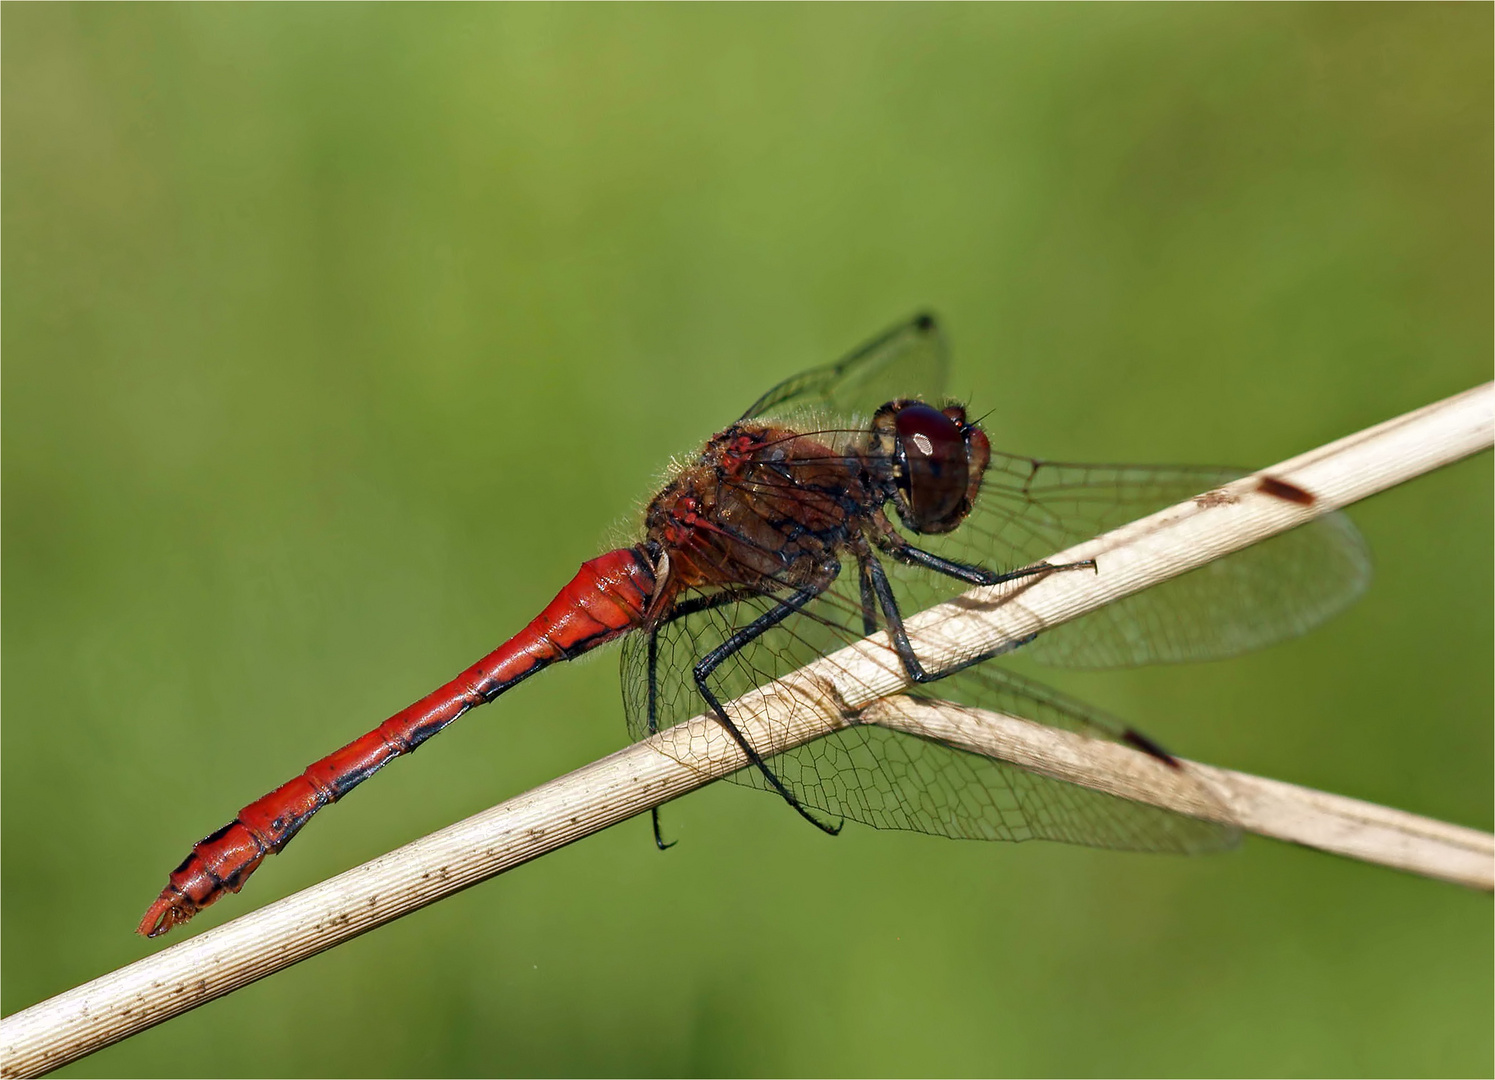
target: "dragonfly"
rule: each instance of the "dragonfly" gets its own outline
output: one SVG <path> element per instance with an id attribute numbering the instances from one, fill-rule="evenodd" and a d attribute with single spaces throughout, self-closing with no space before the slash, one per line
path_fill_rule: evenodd
<path id="1" fill-rule="evenodd" d="M 639 541 L 589 560 L 528 625 L 458 676 L 248 806 L 192 848 L 137 927 L 147 937 L 163 934 L 243 885 L 268 855 L 280 852 L 313 815 L 465 714 L 539 671 L 621 638 L 622 695 L 629 732 L 637 740 L 705 713 L 738 743 L 748 764 L 729 778 L 773 793 L 820 830 L 835 834 L 845 821 L 960 838 L 1016 841 L 1048 839 L 1114 849 L 1192 853 L 1228 847 L 1237 839 L 1233 828 L 1064 782 L 911 734 L 861 723 L 779 754 L 762 755 L 746 737 L 730 702 L 870 634 L 884 634 L 915 693 L 1005 713 L 1092 737 L 1120 742 L 1176 766 L 1177 760 L 1134 727 L 989 660 L 1014 652 L 1059 667 L 1097 668 L 1226 658 L 1305 632 L 1353 602 L 1369 582 L 1366 544 L 1348 518 L 1337 512 L 1045 632 L 1004 642 L 953 667 L 926 669 L 904 628 L 904 617 L 973 587 L 1025 582 L 1055 573 L 1105 573 L 1104 562 L 1051 563 L 1047 557 L 1093 536 L 1246 475 L 1242 470 L 1192 466 L 1088 465 L 999 453 L 963 404 L 943 396 L 950 354 L 937 319 L 923 312 L 870 340 L 842 360 L 781 381 L 671 472 L 644 512 Z M 655 810 L 654 843 L 668 848 Z"/>

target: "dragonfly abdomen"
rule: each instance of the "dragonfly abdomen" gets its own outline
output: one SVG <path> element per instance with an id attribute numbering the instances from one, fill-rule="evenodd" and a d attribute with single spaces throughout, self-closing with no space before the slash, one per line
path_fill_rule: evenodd
<path id="1" fill-rule="evenodd" d="M 243 808 L 234 820 L 199 843 L 170 876 L 168 885 L 146 913 L 137 931 L 150 937 L 165 933 L 229 892 L 237 892 L 267 854 L 278 853 L 320 808 L 336 801 L 396 757 L 407 754 L 471 708 L 486 703 L 549 664 L 583 654 L 642 624 L 655 587 L 654 569 L 646 550 L 626 547 L 589 560 L 533 621 L 486 657 L 437 690 L 390 717 L 378 727 L 310 766 L 299 776 Z"/>

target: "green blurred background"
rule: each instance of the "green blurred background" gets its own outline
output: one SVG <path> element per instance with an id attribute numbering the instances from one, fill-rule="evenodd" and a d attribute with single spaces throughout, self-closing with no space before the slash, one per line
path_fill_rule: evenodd
<path id="1" fill-rule="evenodd" d="M 4 1012 L 11 1012 L 158 949 L 130 932 L 188 846 L 244 804 L 457 671 L 526 621 L 631 514 L 672 452 L 687 451 L 782 376 L 832 357 L 923 304 L 943 314 L 955 344 L 955 381 L 1003 449 L 1057 458 L 1269 463 L 1488 379 L 1491 347 L 1492 7 L 1450 6 L 5 6 L 3 46 Z M 679 847 L 659 856 L 641 819 L 619 826 L 78 1063 L 66 1075 L 1490 1074 L 1493 921 L 1489 897 L 1267 841 L 1194 861 L 1035 845 L 967 844 L 853 828 L 831 841 L 767 796 L 721 784 L 667 811 Z M 1379 565 L 1366 600 L 1315 635 L 1227 664 L 1054 678 L 1188 755 L 1489 829 L 1492 798 L 1491 466 L 1485 455 L 1353 508 Z M 618 748 L 625 739 L 612 652 L 532 681 L 331 811 L 188 934 L 241 914 Z"/>

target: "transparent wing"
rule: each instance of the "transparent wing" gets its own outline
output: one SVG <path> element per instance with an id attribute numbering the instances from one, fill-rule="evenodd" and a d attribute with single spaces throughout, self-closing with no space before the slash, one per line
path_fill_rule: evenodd
<path id="1" fill-rule="evenodd" d="M 959 838 L 1002 840 L 1048 839 L 1108 848 L 1177 852 L 1209 851 L 1234 844 L 1234 830 L 1033 774 L 1012 765 L 908 735 L 870 726 L 858 726 L 768 759 L 768 766 L 804 806 L 878 828 L 910 830 Z M 630 731 L 636 739 L 703 713 L 706 707 L 690 672 L 696 661 L 777 602 L 772 595 L 755 595 L 666 624 L 651 637 L 647 630 L 624 639 L 623 690 Z M 859 597 L 845 583 L 856 575 L 845 572 L 833 589 L 723 663 L 709 683 L 714 694 L 724 703 L 862 636 L 864 618 Z M 1117 740 L 1123 727 L 1112 718 L 989 663 L 957 673 L 929 687 L 931 695 L 1016 715 L 1098 738 Z M 767 781 L 757 769 L 743 769 L 730 779 L 767 790 Z M 649 672 L 651 648 L 654 656 L 652 711 Z"/>
<path id="2" fill-rule="evenodd" d="M 828 413 L 836 416 L 869 418 L 882 405 L 897 398 L 920 397 L 934 402 L 944 393 L 949 354 L 941 331 L 933 315 L 922 313 L 872 339 L 838 362 L 795 375 L 772 388 L 746 411 L 740 419 L 763 418 L 783 419 L 807 413 Z"/>
<path id="3" fill-rule="evenodd" d="M 1372 562 L 1361 536 L 1346 516 L 1336 512 L 1046 633 L 1025 654 L 1051 665 L 1090 668 L 1218 659 L 1237 655 L 1306 632 L 1352 603 L 1369 583 Z M 1052 462 L 995 452 L 974 510 L 965 523 L 947 535 L 910 537 L 913 543 L 953 560 L 1005 571 L 1031 565 L 1071 545 L 1245 475 L 1241 470 L 1210 467 L 1092 465 Z M 858 429 L 850 418 L 865 418 L 890 399 L 918 396 L 937 401 L 944 390 L 947 361 L 946 345 L 933 315 L 921 314 L 875 338 L 836 363 L 797 375 L 772 388 L 743 417 L 839 419 L 840 428 L 826 433 L 844 442 Z M 961 590 L 953 583 L 890 566 L 909 588 L 909 610 L 917 610 Z"/>
<path id="4" fill-rule="evenodd" d="M 1346 516 L 1336 512 L 1147 590 L 1043 634 L 1023 654 L 1050 665 L 1088 668 L 1218 659 L 1236 655 L 1304 633 L 1346 607 L 1362 593 L 1370 580 L 1371 560 L 1362 536 Z M 1003 571 L 1037 563 L 1076 543 L 1239 478 L 1241 470 L 1206 467 L 1085 465 L 1049 462 L 995 453 L 971 516 L 945 536 L 910 536 L 911 542 L 944 557 Z M 913 611 L 961 590 L 957 584 L 904 573 Z M 1103 557 L 1096 572 L 1107 572 Z"/>

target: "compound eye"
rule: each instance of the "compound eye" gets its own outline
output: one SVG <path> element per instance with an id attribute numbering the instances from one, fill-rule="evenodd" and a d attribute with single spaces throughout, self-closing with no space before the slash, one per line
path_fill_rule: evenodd
<path id="1" fill-rule="evenodd" d="M 899 508 L 907 526 L 918 532 L 944 532 L 954 528 L 964 516 L 969 482 L 968 452 L 963 427 L 943 412 L 923 403 L 910 403 L 897 411 L 895 423 L 899 467 L 895 479 L 905 505 Z"/>

